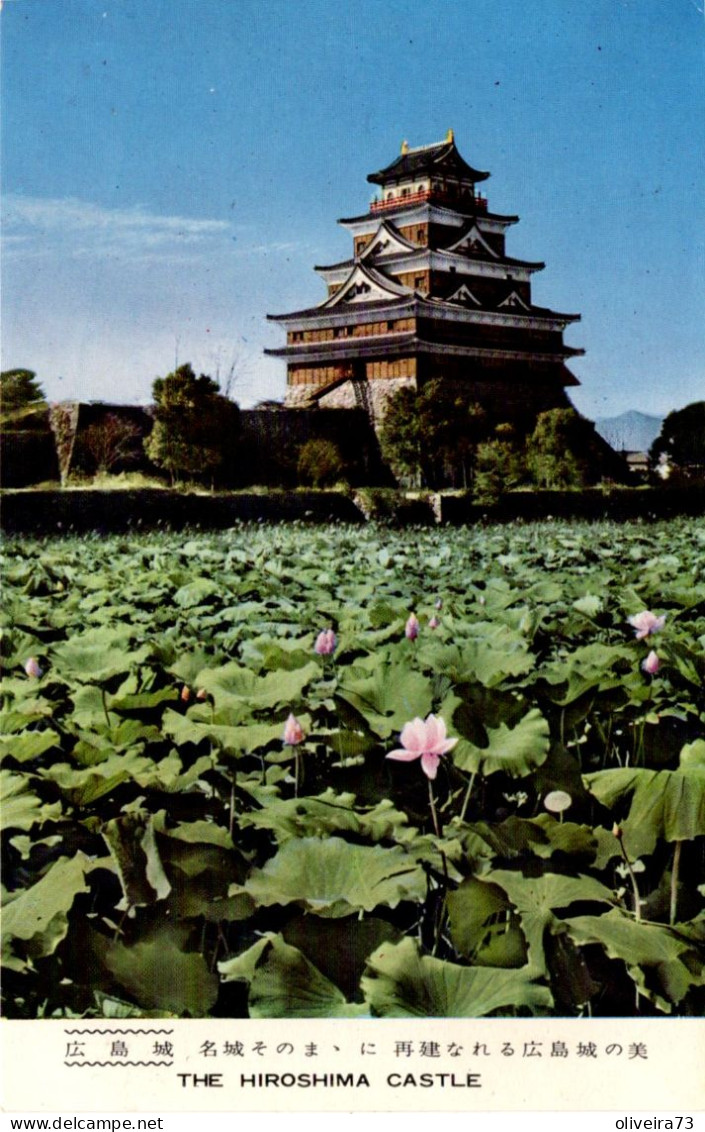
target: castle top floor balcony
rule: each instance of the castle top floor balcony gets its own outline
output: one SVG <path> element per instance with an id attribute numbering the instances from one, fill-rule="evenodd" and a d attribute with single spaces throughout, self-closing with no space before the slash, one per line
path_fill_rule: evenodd
<path id="1" fill-rule="evenodd" d="M 488 202 L 486 197 L 469 191 L 452 191 L 447 189 L 431 188 L 425 188 L 414 192 L 404 189 L 397 193 L 387 192 L 382 198 L 376 197 L 371 202 L 370 211 L 374 214 L 429 201 L 435 203 L 463 208 L 471 205 L 476 211 L 486 213 L 488 209 Z"/>

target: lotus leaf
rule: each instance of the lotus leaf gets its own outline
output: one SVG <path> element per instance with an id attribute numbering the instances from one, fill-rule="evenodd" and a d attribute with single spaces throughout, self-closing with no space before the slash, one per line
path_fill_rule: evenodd
<path id="1" fill-rule="evenodd" d="M 202 955 L 183 950 L 183 936 L 170 926 L 166 926 L 148 938 L 128 946 L 120 941 L 112 943 L 106 955 L 106 964 L 117 983 L 143 1006 L 176 1015 L 197 1018 L 207 1016 L 214 1005 L 218 994 L 218 978 L 209 969 Z"/>
<path id="2" fill-rule="evenodd" d="M 620 823 L 623 832 L 625 850 L 632 858 L 653 852 L 659 837 L 671 842 L 691 839 L 705 835 L 705 741 L 699 740 L 684 747 L 681 753 L 679 769 L 672 771 L 641 768 L 625 768 L 602 771 L 585 776 L 590 791 L 607 807 L 612 807 L 624 797 L 632 795 L 628 817 Z"/>
<path id="3" fill-rule="evenodd" d="M 421 954 L 414 940 L 406 938 L 396 944 L 384 943 L 369 957 L 367 970 L 361 982 L 363 992 L 373 1014 L 382 1017 L 479 1017 L 497 1013 L 510 1016 L 523 1011 L 543 1013 L 552 1003 L 548 988 L 535 982 L 527 968 L 518 970 L 484 967 L 465 967 Z"/>
<path id="4" fill-rule="evenodd" d="M 533 707 L 514 728 L 510 728 L 501 722 L 497 729 L 488 729 L 489 744 L 486 748 L 477 747 L 468 740 L 462 740 L 454 749 L 452 755 L 453 762 L 461 769 L 467 772 L 474 772 L 481 768 L 484 775 L 489 775 L 497 771 L 502 771 L 516 777 L 527 775 L 546 760 L 549 749 L 549 726 L 539 709 Z"/>
<path id="5" fill-rule="evenodd" d="M 403 900 L 422 900 L 427 889 L 424 872 L 402 848 L 367 847 L 348 843 L 337 837 L 321 840 L 309 837 L 286 841 L 271 860 L 250 875 L 244 887 L 258 904 L 264 905 L 297 903 L 320 916 L 335 918 L 348 915 L 354 910 L 371 911 L 379 906 L 394 908 Z"/>
<path id="6" fill-rule="evenodd" d="M 47 751 L 60 746 L 60 738 L 58 734 L 49 730 L 43 731 L 30 731 L 0 739 L 0 760 L 10 755 L 14 760 L 20 763 L 29 762 L 43 754 Z"/>
<path id="7" fill-rule="evenodd" d="M 304 666 L 285 670 L 277 670 L 261 676 L 235 663 L 227 664 L 216 670 L 205 669 L 196 676 L 195 683 L 198 688 L 202 688 L 213 697 L 216 711 L 232 706 L 240 708 L 247 704 L 250 709 L 263 708 L 272 708 L 291 705 L 300 697 L 305 687 L 321 674 L 318 663 L 311 661 Z"/>
<path id="8" fill-rule="evenodd" d="M 546 974 L 546 959 L 544 949 L 544 935 L 546 931 L 560 930 L 560 920 L 556 913 L 575 903 L 595 902 L 611 904 L 615 901 L 612 892 L 592 877 L 584 875 L 575 877 L 549 873 L 539 876 L 526 876 L 519 872 L 495 869 L 485 875 L 484 880 L 498 886 L 506 893 L 519 917 L 521 929 L 526 939 L 529 950 L 529 962 L 535 973 Z"/>
<path id="9" fill-rule="evenodd" d="M 408 660 L 390 661 L 379 661 L 375 658 L 371 663 L 371 669 L 356 668 L 341 680 L 338 689 L 338 697 L 352 705 L 362 716 L 372 731 L 385 740 L 395 731 L 400 731 L 408 720 L 429 715 L 432 707 L 431 689 L 426 678 L 411 668 Z"/>
<path id="10" fill-rule="evenodd" d="M 419 660 L 423 666 L 437 673 L 448 675 L 457 683 L 476 681 L 489 688 L 498 686 L 508 678 L 524 675 L 534 668 L 536 661 L 529 649 L 524 635 L 504 625 L 480 622 L 473 624 L 471 637 L 455 644 L 432 644 L 424 646 L 419 650 Z"/>
<path id="11" fill-rule="evenodd" d="M 266 940 L 254 945 L 252 959 L 247 955 L 218 965 L 226 981 L 244 977 L 249 983 L 248 1007 L 251 1018 L 349 1018 L 366 1014 L 366 1006 L 347 1003 L 341 991 L 333 984 L 296 948 L 285 943 L 279 935 L 270 935 Z"/>
<path id="12" fill-rule="evenodd" d="M 62 858 L 55 862 L 38 882 L 29 888 L 12 894 L 13 898 L 3 909 L 2 924 L 2 937 L 3 953 L 12 956 L 11 947 L 13 940 L 21 941 L 20 946 L 22 953 L 33 960 L 52 954 L 68 932 L 68 915 L 78 894 L 89 892 L 84 876 L 89 863 L 84 854 L 78 853 L 72 858 Z"/>
<path id="13" fill-rule="evenodd" d="M 447 901 L 451 939 L 458 953 L 473 961 L 473 965 L 507 967 L 523 967 L 526 961 L 526 946 L 520 929 L 510 914 L 510 904 L 505 892 L 496 885 L 472 877 L 465 879 L 458 888 L 449 894 Z"/>
<path id="14" fill-rule="evenodd" d="M 102 685 L 119 675 L 124 675 L 137 665 L 143 663 L 149 655 L 149 647 L 145 646 L 129 651 L 128 644 L 132 635 L 131 631 L 116 633 L 114 629 L 93 629 L 76 636 L 64 643 L 54 646 L 50 654 L 51 669 L 62 677 L 89 684 Z"/>
<path id="15" fill-rule="evenodd" d="M 687 939 L 681 938 L 677 931 L 663 925 L 636 921 L 616 908 L 601 916 L 580 916 L 565 921 L 572 937 L 578 944 L 600 943 L 611 958 L 623 960 L 641 993 L 663 1011 L 670 1012 L 673 1004 L 679 1002 L 693 985 L 702 985 L 705 980 L 703 960 L 705 956 L 701 947 L 699 957 L 692 943 Z M 691 971 L 687 961 L 692 954 L 695 970 Z"/>
<path id="16" fill-rule="evenodd" d="M 34 826 L 61 820 L 62 812 L 61 803 L 44 803 L 33 791 L 30 784 L 31 780 L 24 775 L 1 769 L 0 774 L 0 827 L 4 830 L 10 829 L 29 830 Z"/>

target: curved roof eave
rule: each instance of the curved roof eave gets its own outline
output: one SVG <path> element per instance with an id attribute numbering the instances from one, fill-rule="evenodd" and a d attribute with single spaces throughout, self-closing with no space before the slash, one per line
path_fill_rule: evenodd
<path id="1" fill-rule="evenodd" d="M 414 148 L 402 153 L 386 167 L 367 176 L 368 183 L 382 185 L 390 180 L 443 171 L 443 166 L 475 183 L 489 179 L 490 173 L 472 168 L 461 156 L 452 140 L 429 146 Z"/>
<path id="2" fill-rule="evenodd" d="M 386 215 L 404 209 L 411 210 L 423 207 L 433 208 L 438 211 L 461 215 L 473 219 L 497 221 L 508 225 L 517 223 L 520 219 L 518 215 L 507 215 L 481 211 L 473 212 L 467 212 L 460 207 L 453 209 L 441 203 L 429 200 L 419 204 L 405 205 L 401 199 L 398 204 L 396 203 L 386 211 Z M 380 213 L 369 211 L 354 217 L 338 218 L 336 222 L 342 226 L 362 222 L 368 220 L 378 220 Z"/>

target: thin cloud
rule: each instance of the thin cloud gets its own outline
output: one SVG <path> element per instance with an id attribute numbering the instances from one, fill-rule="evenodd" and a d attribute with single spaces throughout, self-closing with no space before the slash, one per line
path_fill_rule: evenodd
<path id="1" fill-rule="evenodd" d="M 232 227 L 227 221 L 155 214 L 139 206 L 126 209 L 109 209 L 94 203 L 73 198 L 58 199 L 30 197 L 12 194 L 4 198 L 3 221 L 7 251 L 21 247 L 22 253 L 45 254 L 60 245 L 66 253 L 79 257 L 113 255 L 130 259 L 143 257 L 201 252 L 226 238 Z"/>
<path id="2" fill-rule="evenodd" d="M 59 251 L 62 257 L 77 259 L 97 258 L 144 264 L 159 262 L 175 264 L 192 262 L 195 258 L 223 252 L 230 261 L 244 257 L 292 254 L 302 249 L 300 242 L 280 241 L 247 243 L 247 237 L 253 235 L 251 226 L 235 225 L 227 221 L 155 214 L 140 206 L 113 209 L 75 198 L 44 198 L 9 194 L 3 198 L 3 241 L 6 257 L 21 254 L 23 258 L 46 258 Z"/>

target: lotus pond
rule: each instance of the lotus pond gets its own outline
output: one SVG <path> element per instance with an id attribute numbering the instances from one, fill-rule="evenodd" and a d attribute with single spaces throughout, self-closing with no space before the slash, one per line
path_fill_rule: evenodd
<path id="1" fill-rule="evenodd" d="M 705 1000 L 705 529 L 685 520 L 664 524 L 553 524 L 449 530 L 244 525 L 227 532 L 10 541 L 4 545 L 2 769 L 4 1013 L 10 1017 L 322 1017 L 702 1014 Z"/>

